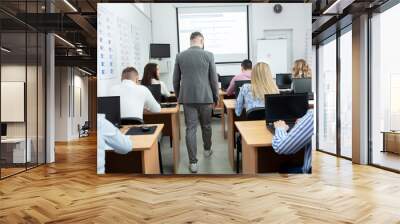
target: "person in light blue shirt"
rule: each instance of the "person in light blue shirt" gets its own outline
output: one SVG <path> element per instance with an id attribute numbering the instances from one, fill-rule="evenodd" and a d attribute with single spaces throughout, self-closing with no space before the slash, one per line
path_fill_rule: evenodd
<path id="1" fill-rule="evenodd" d="M 104 114 L 97 114 L 97 137 L 98 141 L 97 156 L 97 174 L 105 174 L 105 150 L 112 149 L 117 153 L 122 154 L 126 154 L 131 151 L 133 147 L 130 138 L 127 136 L 122 134 L 118 128 L 117 128 L 110 122 L 106 119 Z"/>
<path id="2" fill-rule="evenodd" d="M 272 142 L 272 146 L 275 152 L 279 154 L 288 155 L 294 154 L 296 153 L 305 147 L 304 160 L 303 167 L 301 168 L 301 172 L 306 173 L 311 173 L 312 152 L 312 148 L 311 144 L 313 132 L 314 122 L 313 110 L 309 110 L 302 118 L 298 119 L 294 127 L 293 127 L 288 134 L 287 132 L 289 128 L 284 121 L 278 121 L 274 123 L 275 133 Z"/>
<path id="3" fill-rule="evenodd" d="M 251 74 L 251 84 L 244 84 L 240 89 L 236 102 L 235 112 L 237 116 L 240 116 L 243 110 L 244 109 L 249 110 L 258 107 L 264 107 L 265 105 L 264 96 L 267 94 L 278 94 L 279 92 L 278 88 L 274 80 L 273 80 L 271 71 L 268 64 L 262 62 L 258 62 L 254 67 Z"/>

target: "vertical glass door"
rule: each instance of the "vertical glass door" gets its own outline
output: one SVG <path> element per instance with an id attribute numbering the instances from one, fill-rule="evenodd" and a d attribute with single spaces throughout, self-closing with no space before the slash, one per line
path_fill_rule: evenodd
<path id="1" fill-rule="evenodd" d="M 336 38 L 332 37 L 330 41 L 320 45 L 318 49 L 318 96 L 317 100 L 318 112 L 318 125 L 317 140 L 318 144 L 317 147 L 319 150 L 331 153 L 336 155 L 336 134 L 337 130 L 336 119 L 336 96 L 337 92 L 336 87 L 336 49 Z"/>
<path id="2" fill-rule="evenodd" d="M 352 34 L 351 27 L 348 27 L 351 29 L 341 35 L 340 40 L 340 155 L 348 158 L 352 158 Z"/>

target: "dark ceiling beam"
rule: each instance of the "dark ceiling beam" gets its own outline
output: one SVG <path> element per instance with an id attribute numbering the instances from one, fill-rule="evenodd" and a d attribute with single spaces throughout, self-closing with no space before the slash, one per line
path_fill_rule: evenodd
<path id="1" fill-rule="evenodd" d="M 96 71 L 97 63 L 97 59 L 93 57 L 89 56 L 55 56 L 55 65 L 58 66 L 74 66 L 87 67 L 95 71 Z"/>
<path id="2" fill-rule="evenodd" d="M 83 31 L 87 34 L 89 38 L 86 38 L 86 41 L 92 46 L 96 46 L 97 36 L 97 31 L 88 21 L 88 20 L 81 15 L 79 14 L 75 14 L 68 14 L 68 17 L 81 27 Z"/>

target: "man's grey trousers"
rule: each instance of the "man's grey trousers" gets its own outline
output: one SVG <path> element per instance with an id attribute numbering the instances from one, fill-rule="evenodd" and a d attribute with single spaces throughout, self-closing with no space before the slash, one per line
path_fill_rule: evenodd
<path id="1" fill-rule="evenodd" d="M 197 163 L 197 149 L 196 134 L 198 122 L 199 120 L 201 125 L 204 150 L 211 150 L 211 142 L 212 130 L 211 126 L 212 112 L 212 104 L 183 104 L 184 113 L 186 129 L 186 146 L 188 151 L 189 159 L 190 163 Z"/>

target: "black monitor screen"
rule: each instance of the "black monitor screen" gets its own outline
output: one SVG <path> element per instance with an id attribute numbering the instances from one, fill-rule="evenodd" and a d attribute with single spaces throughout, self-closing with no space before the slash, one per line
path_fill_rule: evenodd
<path id="1" fill-rule="evenodd" d="M 226 90 L 228 89 L 230 83 L 234 76 L 232 75 L 228 75 L 230 76 L 219 76 L 219 80 L 221 83 L 221 89 Z"/>
<path id="2" fill-rule="evenodd" d="M 1 123 L 1 136 L 7 136 L 7 124 L 5 123 Z"/>
<path id="3" fill-rule="evenodd" d="M 299 118 L 303 117 L 306 113 L 309 107 L 308 102 L 308 93 L 302 93 L 300 94 L 277 94 L 265 95 L 266 120 L 268 124 L 269 123 L 281 120 L 293 122 Z"/>
<path id="4" fill-rule="evenodd" d="M 292 74 L 288 73 L 286 74 L 276 74 L 276 85 L 277 85 L 279 89 L 291 89 L 292 79 Z"/>
<path id="5" fill-rule="evenodd" d="M 153 96 L 156 100 L 156 101 L 160 103 L 162 99 L 161 90 L 161 85 L 159 84 L 153 84 L 149 86 L 146 87 L 149 89 Z"/>
<path id="6" fill-rule="evenodd" d="M 121 123 L 120 101 L 120 96 L 110 96 L 108 97 L 98 97 L 97 100 L 97 113 L 101 114 L 105 114 L 107 120 L 111 122 L 114 126 L 119 127 L 120 127 Z"/>
<path id="7" fill-rule="evenodd" d="M 150 44 L 150 58 L 169 58 L 170 56 L 170 44 Z"/>
<path id="8" fill-rule="evenodd" d="M 235 81 L 235 97 L 237 98 L 239 94 L 240 90 L 240 89 L 243 85 L 247 83 L 251 83 L 251 81 L 249 80 L 242 80 L 238 81 Z"/>

